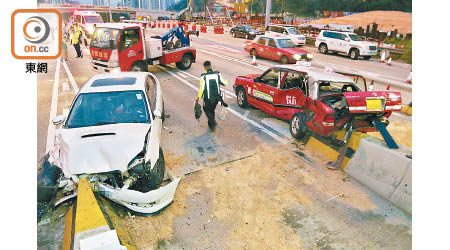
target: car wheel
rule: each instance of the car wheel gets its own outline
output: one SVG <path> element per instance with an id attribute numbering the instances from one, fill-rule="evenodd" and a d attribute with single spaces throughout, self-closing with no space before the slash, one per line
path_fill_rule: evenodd
<path id="1" fill-rule="evenodd" d="M 359 56 L 359 50 L 357 49 L 352 49 L 350 52 L 350 58 L 354 60 L 358 60 Z"/>
<path id="2" fill-rule="evenodd" d="M 307 120 L 305 114 L 303 113 L 295 113 L 292 117 L 290 121 L 290 132 L 293 138 L 300 139 L 304 138 L 307 132 L 307 128 L 306 124 Z"/>
<path id="3" fill-rule="evenodd" d="M 284 55 L 282 57 L 281 55 L 280 62 L 282 64 L 288 64 L 288 57 Z"/>
<path id="4" fill-rule="evenodd" d="M 161 146 L 159 149 L 159 157 L 153 169 L 150 170 L 140 178 L 139 178 L 134 187 L 137 191 L 144 192 L 148 192 L 157 188 L 163 181 L 165 169 L 165 163 L 164 156 Z M 148 167 L 150 167 L 150 162 L 145 164 L 147 165 L 148 163 Z"/>
<path id="5" fill-rule="evenodd" d="M 247 40 L 250 39 L 249 35 L 247 34 L 246 33 L 246 38 Z"/>
<path id="6" fill-rule="evenodd" d="M 179 69 L 185 70 L 190 68 L 192 64 L 192 57 L 190 55 L 184 54 L 180 62 L 177 62 L 176 65 Z"/>
<path id="7" fill-rule="evenodd" d="M 256 49 L 251 49 L 250 54 L 253 58 L 254 55 L 256 58 L 258 57 Z"/>
<path id="8" fill-rule="evenodd" d="M 321 43 L 323 44 L 320 44 L 319 48 L 319 52 L 323 54 L 327 54 L 328 50 L 327 45 L 325 43 Z"/>
<path id="9" fill-rule="evenodd" d="M 237 36 L 235 32 L 233 32 L 233 35 L 236 39 Z"/>
<path id="10" fill-rule="evenodd" d="M 363 56 L 364 61 L 365 60 L 368 60 L 372 57 L 370 56 Z"/>
<path id="11" fill-rule="evenodd" d="M 237 102 L 239 107 L 244 108 L 248 106 L 247 97 L 245 91 L 243 87 L 239 87 L 237 91 Z"/>
<path id="12" fill-rule="evenodd" d="M 175 46 L 173 42 L 167 42 L 166 46 L 167 50 L 172 50 L 174 47 Z"/>
<path id="13" fill-rule="evenodd" d="M 139 61 L 137 62 L 136 62 L 132 65 L 131 70 L 131 71 L 146 72 L 148 71 L 147 66 L 147 64 L 145 62 Z"/>
<path id="14" fill-rule="evenodd" d="M 178 39 L 175 43 L 174 48 L 180 48 L 182 44 L 183 43 L 179 40 Z"/>

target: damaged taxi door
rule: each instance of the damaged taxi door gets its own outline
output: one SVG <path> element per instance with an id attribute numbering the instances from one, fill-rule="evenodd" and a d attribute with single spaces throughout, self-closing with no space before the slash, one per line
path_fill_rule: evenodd
<path id="1" fill-rule="evenodd" d="M 147 141 L 145 158 L 145 162 L 148 162 L 150 160 L 152 170 L 159 157 L 159 151 L 161 135 L 162 123 L 162 109 L 162 98 L 160 86 L 157 84 L 155 79 L 149 74 L 146 79 L 146 92 L 148 100 L 150 110 L 152 114 L 153 119 L 151 125 L 151 131 L 147 136 Z"/>
<path id="2" fill-rule="evenodd" d="M 307 77 L 305 73 L 298 72 L 294 71 L 281 71 L 281 85 L 279 93 L 275 99 L 276 118 L 277 117 L 284 120 L 290 120 L 293 114 L 297 112 L 301 112 L 305 108 L 306 104 L 307 82 Z"/>
<path id="3" fill-rule="evenodd" d="M 255 83 L 249 94 L 253 98 L 255 99 L 255 103 L 253 104 L 268 114 L 275 115 L 274 99 L 276 95 L 279 90 L 280 74 L 280 70 L 272 68 L 265 72 L 262 76 L 255 79 Z"/>

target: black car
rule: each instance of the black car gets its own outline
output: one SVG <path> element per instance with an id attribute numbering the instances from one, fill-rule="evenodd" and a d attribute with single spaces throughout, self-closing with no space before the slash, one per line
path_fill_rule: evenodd
<path id="1" fill-rule="evenodd" d="M 265 33 L 255 29 L 251 26 L 247 25 L 238 25 L 230 29 L 231 34 L 235 37 L 242 37 L 248 39 L 252 39 L 256 37 L 258 35 L 262 35 Z"/>

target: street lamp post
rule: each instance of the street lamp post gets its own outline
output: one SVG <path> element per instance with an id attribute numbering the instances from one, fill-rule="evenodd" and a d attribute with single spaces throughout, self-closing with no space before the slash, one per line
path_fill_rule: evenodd
<path id="1" fill-rule="evenodd" d="M 109 22 L 112 22 L 112 18 L 111 5 L 110 0 L 108 0 L 108 4 L 109 16 Z"/>
<path id="2" fill-rule="evenodd" d="M 270 18 L 271 8 L 272 0 L 267 0 L 266 3 L 266 11 L 265 26 L 266 28 L 270 23 Z"/>

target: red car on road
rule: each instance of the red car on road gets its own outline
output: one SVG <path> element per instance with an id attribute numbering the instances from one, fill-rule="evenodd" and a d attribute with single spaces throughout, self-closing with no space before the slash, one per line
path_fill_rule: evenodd
<path id="1" fill-rule="evenodd" d="M 297 48 L 293 42 L 290 39 L 265 36 L 257 36 L 254 40 L 245 42 L 245 50 L 249 52 L 251 56 L 253 56 L 265 58 L 278 61 L 282 64 L 294 63 L 302 58 L 302 55 L 307 55 L 308 59 L 312 59 L 312 54 L 309 54 L 309 52 L 303 49 Z"/>
<path id="2" fill-rule="evenodd" d="M 331 68 L 323 69 L 309 66 L 289 65 L 278 65 L 272 67 L 262 74 L 253 74 L 237 77 L 233 86 L 236 93 L 238 105 L 242 108 L 250 105 L 280 119 L 290 121 L 290 131 L 293 137 L 299 139 L 305 136 L 308 130 L 321 136 L 327 137 L 331 136 L 333 132 L 344 128 L 348 122 L 352 121 L 353 130 L 364 132 L 370 132 L 377 131 L 373 120 L 378 119 L 387 126 L 387 119 L 393 111 L 401 111 L 401 92 L 389 91 L 367 91 L 366 81 L 362 76 L 331 72 Z"/>

